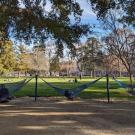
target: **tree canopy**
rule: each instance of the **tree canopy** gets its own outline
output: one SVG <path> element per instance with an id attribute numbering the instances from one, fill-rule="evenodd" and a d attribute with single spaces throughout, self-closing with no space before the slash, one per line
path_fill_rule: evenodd
<path id="1" fill-rule="evenodd" d="M 14 69 L 16 61 L 15 60 L 15 56 L 13 48 L 13 45 L 11 41 L 2 41 L 4 42 L 0 41 L 0 75 L 7 72 L 12 71 Z"/>
<path id="2" fill-rule="evenodd" d="M 135 7 L 134 9 L 135 5 L 135 0 L 90 0 L 91 3 L 93 8 L 97 14 L 100 19 L 104 19 L 106 16 L 108 12 L 108 11 L 112 10 L 119 9 L 124 11 L 124 14 L 122 16 L 121 21 L 128 23 L 126 24 L 130 24 L 134 26 L 135 26 Z"/>
<path id="3" fill-rule="evenodd" d="M 73 43 L 74 43 L 78 42 L 79 38 L 83 35 L 87 34 L 88 30 L 89 30 L 89 26 L 80 24 L 80 17 L 82 14 L 82 10 L 79 5 L 75 0 L 1 0 L 0 3 L 0 38 L 1 40 L 6 39 L 10 39 L 8 38 L 13 37 L 17 39 L 17 40 L 21 40 L 29 42 L 31 41 L 34 42 L 45 42 L 46 39 L 50 38 L 54 39 L 56 44 L 58 48 L 63 48 L 63 42 L 67 45 L 69 49 L 73 51 L 75 49 L 73 45 Z M 71 21 L 71 14 L 75 21 Z M 48 9 L 47 8 L 48 4 L 52 8 Z M 60 51 L 63 49 L 57 49 Z"/>

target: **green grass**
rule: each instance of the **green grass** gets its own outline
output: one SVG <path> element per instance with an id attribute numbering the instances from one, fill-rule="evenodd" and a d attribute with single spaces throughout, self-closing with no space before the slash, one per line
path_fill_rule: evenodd
<path id="1" fill-rule="evenodd" d="M 103 78 L 91 87 L 82 92 L 79 96 L 79 97 L 84 98 L 90 99 L 93 98 L 106 98 L 106 80 L 107 79 Z M 88 82 L 93 80 L 95 79 L 89 78 L 84 78 L 80 81 L 78 78 L 78 83 L 69 82 L 69 80 L 71 80 L 74 78 L 64 78 L 66 79 L 60 78 L 46 78 L 44 79 L 48 82 L 50 82 L 56 86 L 60 87 L 61 88 L 74 88 L 80 85 Z M 120 99 L 124 98 L 126 99 L 135 100 L 135 96 L 129 96 L 128 92 L 124 89 L 119 87 L 119 86 L 115 81 L 110 78 L 110 94 L 111 98 L 116 98 Z M 56 91 L 51 88 L 40 79 L 38 79 L 38 96 L 60 96 Z M 35 79 L 32 79 L 26 86 L 21 89 L 22 90 L 18 92 L 14 95 L 17 97 L 28 96 L 34 96 L 35 83 Z M 12 82 L 16 82 L 21 80 L 24 78 L 17 79 L 19 78 L 11 78 L 10 81 Z M 119 80 L 124 81 L 122 82 L 128 83 L 129 78 L 119 78 Z M 5 83 L 6 81 L 6 79 L 2 78 L 0 78 L 0 83 Z"/>

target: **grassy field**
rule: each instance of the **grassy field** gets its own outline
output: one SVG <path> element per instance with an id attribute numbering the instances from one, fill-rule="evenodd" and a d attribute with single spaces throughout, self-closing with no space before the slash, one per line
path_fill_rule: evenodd
<path id="1" fill-rule="evenodd" d="M 82 92 L 79 96 L 79 97 L 84 98 L 90 99 L 93 98 L 105 98 L 106 96 L 106 78 L 103 78 L 91 87 Z M 78 83 L 70 82 L 69 81 L 69 80 L 73 80 L 73 78 L 43 78 L 48 82 L 50 82 L 56 86 L 60 87 L 61 88 L 74 88 L 80 85 L 88 82 L 93 80 L 95 79 L 89 78 L 84 78 L 81 80 L 78 79 Z M 120 88 L 118 84 L 113 80 L 110 77 L 110 94 L 111 98 L 115 98 L 122 99 L 120 98 L 135 100 L 135 96 L 130 96 L 126 90 L 122 88 Z M 38 96 L 60 96 L 58 93 L 46 84 L 40 79 L 38 79 Z M 35 83 L 35 79 L 32 79 L 28 84 L 15 94 L 16 97 L 29 96 L 34 96 Z M 11 77 L 10 82 L 16 82 L 21 80 L 24 78 L 12 78 Z M 122 82 L 128 83 L 129 78 L 119 78 L 119 80 L 124 81 Z M 0 83 L 7 83 L 6 79 L 2 78 L 0 79 Z M 135 84 L 135 81 L 134 82 Z"/>

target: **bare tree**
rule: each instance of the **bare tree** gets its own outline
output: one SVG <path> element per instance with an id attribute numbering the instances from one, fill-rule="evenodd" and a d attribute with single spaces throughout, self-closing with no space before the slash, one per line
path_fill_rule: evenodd
<path id="1" fill-rule="evenodd" d="M 45 76 L 45 72 L 48 72 L 49 70 L 49 64 L 48 59 L 45 55 L 45 48 L 42 46 L 38 45 L 34 47 L 31 53 L 27 54 L 30 56 L 25 60 L 28 65 L 30 71 L 33 71 L 37 73 L 38 71 L 38 73 L 42 73 L 43 75 L 43 72 Z"/>
<path id="2" fill-rule="evenodd" d="M 112 31 L 107 35 L 109 36 L 106 36 L 105 40 L 107 48 L 110 54 L 114 55 L 119 59 L 120 59 L 122 63 L 125 67 L 129 75 L 130 79 L 131 90 L 133 93 L 133 80 L 132 82 L 133 69 L 135 54 L 135 37 L 134 33 L 130 30 L 129 30 L 128 26 L 125 25 L 119 22 L 115 15 L 111 12 L 110 13 L 106 19 L 105 23 L 107 28 Z"/>
<path id="3" fill-rule="evenodd" d="M 121 73 L 122 71 L 126 71 L 125 66 L 123 65 L 121 60 L 115 55 L 114 56 L 111 52 L 111 54 L 104 55 L 103 60 L 103 66 L 106 72 L 109 73 L 114 74 L 121 77 Z"/>

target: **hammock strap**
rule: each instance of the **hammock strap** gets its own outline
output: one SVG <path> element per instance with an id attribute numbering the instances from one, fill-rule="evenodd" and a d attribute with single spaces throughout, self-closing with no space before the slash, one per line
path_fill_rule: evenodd
<path id="1" fill-rule="evenodd" d="M 9 88 L 9 93 L 10 93 L 10 95 L 13 95 L 15 93 L 21 90 L 22 87 L 24 87 L 27 83 L 29 83 L 33 78 L 28 79 L 29 80 L 25 79 L 23 82 L 16 86 L 16 87 L 14 87 L 11 89 Z M 27 81 L 26 80 L 27 80 Z"/>
<path id="2" fill-rule="evenodd" d="M 76 88 L 68 89 L 63 89 L 55 86 L 50 83 L 46 82 L 45 80 L 41 78 L 43 81 L 55 90 L 59 93 L 63 95 L 65 94 L 65 91 L 69 91 L 72 92 L 74 97 L 76 96 L 84 90 L 89 87 L 90 87 L 102 78 L 103 77 L 99 78 L 91 82 L 84 84 L 81 85 Z"/>
<path id="3" fill-rule="evenodd" d="M 128 85 L 120 81 L 113 77 L 113 80 L 114 78 L 115 82 L 117 82 L 117 84 L 121 87 L 126 89 L 127 87 L 128 89 Z"/>

